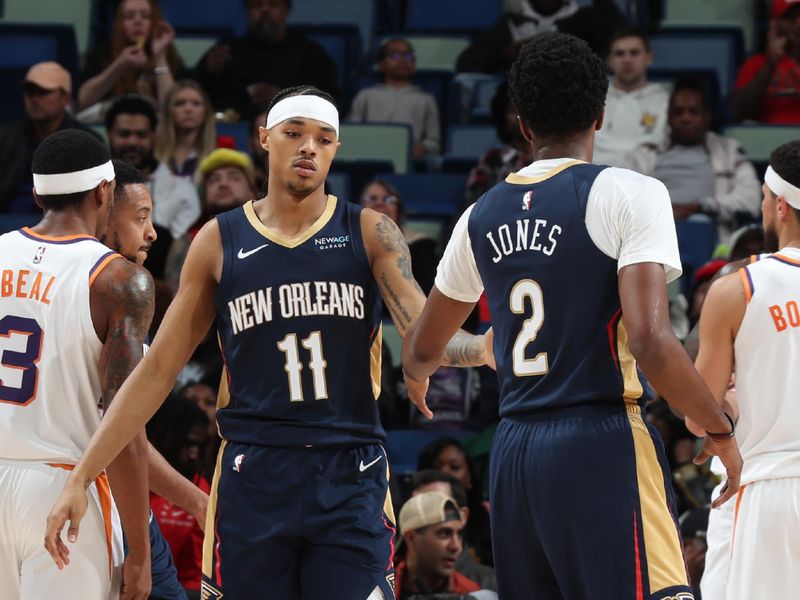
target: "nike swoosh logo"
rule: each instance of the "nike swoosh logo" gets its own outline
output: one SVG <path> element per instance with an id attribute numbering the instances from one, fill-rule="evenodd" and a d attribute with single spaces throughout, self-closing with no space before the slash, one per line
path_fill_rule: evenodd
<path id="1" fill-rule="evenodd" d="M 365 465 L 362 459 L 360 462 L 359 469 L 360 472 L 363 472 L 375 464 L 383 458 L 383 456 L 378 456 L 377 458 Z"/>
<path id="2" fill-rule="evenodd" d="M 246 252 L 241 247 L 237 255 L 239 259 L 243 259 L 248 257 L 264 248 L 270 244 L 265 244 L 255 248 Z"/>

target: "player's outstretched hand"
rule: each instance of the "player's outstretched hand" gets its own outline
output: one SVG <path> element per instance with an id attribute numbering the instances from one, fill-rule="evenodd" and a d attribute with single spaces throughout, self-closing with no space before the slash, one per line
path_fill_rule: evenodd
<path id="1" fill-rule="evenodd" d="M 718 456 L 726 468 L 727 480 L 718 497 L 712 503 L 712 508 L 717 508 L 734 496 L 739 491 L 743 462 L 735 436 L 722 439 L 706 435 L 703 441 L 703 446 L 694 460 L 695 464 L 701 465 L 712 456 Z"/>
<path id="2" fill-rule="evenodd" d="M 68 543 L 74 543 L 78 540 L 80 522 L 87 511 L 88 504 L 85 487 L 70 477 L 53 508 L 47 518 L 46 530 L 44 544 L 46 549 L 60 570 L 69 564 L 69 549 L 61 538 L 61 532 L 67 521 L 70 523 L 67 534 Z"/>
<path id="3" fill-rule="evenodd" d="M 407 388 L 409 398 L 428 419 L 433 419 L 433 414 L 427 404 L 425 399 L 429 383 L 428 377 L 421 381 L 411 378 L 404 368 L 403 372 L 405 384 Z"/>
<path id="4" fill-rule="evenodd" d="M 151 571 L 151 561 L 149 556 L 142 559 L 132 556 L 128 556 L 123 565 L 123 575 L 122 590 L 120 596 L 120 600 L 148 600 L 152 586 Z"/>

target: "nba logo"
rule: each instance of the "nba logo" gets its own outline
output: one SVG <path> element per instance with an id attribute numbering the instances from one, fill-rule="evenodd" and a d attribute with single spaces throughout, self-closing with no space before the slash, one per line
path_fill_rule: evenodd
<path id="1" fill-rule="evenodd" d="M 245 458 L 245 454 L 238 454 L 234 459 L 233 471 L 240 472 L 241 465 L 243 462 Z"/>
<path id="2" fill-rule="evenodd" d="M 530 207 L 532 198 L 533 190 L 526 192 L 523 197 L 522 206 L 523 210 L 530 210 Z"/>
<path id="3" fill-rule="evenodd" d="M 44 252 L 45 254 L 46 247 L 42 246 L 37 247 L 37 251 L 33 260 L 33 264 L 37 264 L 36 265 L 40 264 L 43 258 Z"/>

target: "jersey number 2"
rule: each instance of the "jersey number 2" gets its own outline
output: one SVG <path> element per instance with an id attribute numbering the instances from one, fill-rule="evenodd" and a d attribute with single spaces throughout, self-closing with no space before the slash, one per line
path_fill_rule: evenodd
<path id="1" fill-rule="evenodd" d="M 286 356 L 286 362 L 284 368 L 288 377 L 291 402 L 304 401 L 301 373 L 303 366 L 299 358 L 299 351 L 296 333 L 289 333 L 276 345 Z M 310 360 L 308 365 L 312 372 L 313 379 L 314 395 L 316 400 L 323 400 L 328 398 L 326 375 L 327 362 L 324 358 L 322 350 L 322 339 L 320 331 L 314 331 L 305 339 L 301 341 L 302 347 L 310 351 Z"/>
<path id="2" fill-rule="evenodd" d="M 545 313 L 542 289 L 536 281 L 525 279 L 517 282 L 511 290 L 509 301 L 511 312 L 515 314 L 525 314 L 525 300 L 530 299 L 532 311 L 531 317 L 525 320 L 513 346 L 512 357 L 513 373 L 520 377 L 545 375 L 549 368 L 547 352 L 540 352 L 533 358 L 526 358 L 526 349 L 529 344 L 534 342 L 544 322 Z"/>
<path id="3" fill-rule="evenodd" d="M 41 328 L 35 319 L 8 315 L 0 319 L 0 401 L 18 404 L 24 406 L 33 401 L 36 396 L 38 377 L 38 371 L 37 364 L 41 358 L 42 340 L 43 336 Z M 12 336 L 26 336 L 24 349 L 11 349 Z M 16 371 L 21 373 L 15 379 L 20 382 L 16 385 L 7 379 Z"/>

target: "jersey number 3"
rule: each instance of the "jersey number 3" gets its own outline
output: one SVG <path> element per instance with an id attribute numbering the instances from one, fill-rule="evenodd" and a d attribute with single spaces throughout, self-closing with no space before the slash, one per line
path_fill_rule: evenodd
<path id="1" fill-rule="evenodd" d="M 0 319 L 0 401 L 26 406 L 36 398 L 38 375 L 37 365 L 41 356 L 43 332 L 35 319 L 8 315 Z"/>
<path id="2" fill-rule="evenodd" d="M 297 334 L 289 333 L 276 345 L 286 356 L 286 362 L 284 368 L 288 377 L 291 402 L 304 401 L 301 373 L 303 366 L 300 361 Z M 310 351 L 310 360 L 308 365 L 311 370 L 313 378 L 314 395 L 316 400 L 323 400 L 328 398 L 326 375 L 327 362 L 324 358 L 322 348 L 322 337 L 320 331 L 314 331 L 305 339 L 301 341 L 302 347 Z"/>
<path id="3" fill-rule="evenodd" d="M 537 282 L 529 279 L 525 279 L 517 282 L 512 289 L 509 297 L 510 311 L 515 314 L 525 314 L 525 300 L 530 299 L 532 311 L 531 317 L 525 320 L 520 331 L 515 340 L 512 353 L 513 372 L 517 377 L 536 376 L 547 374 L 549 368 L 547 352 L 540 352 L 533 358 L 526 358 L 526 347 L 536 340 L 538 333 L 544 322 L 545 314 L 543 294 L 541 288 Z"/>

